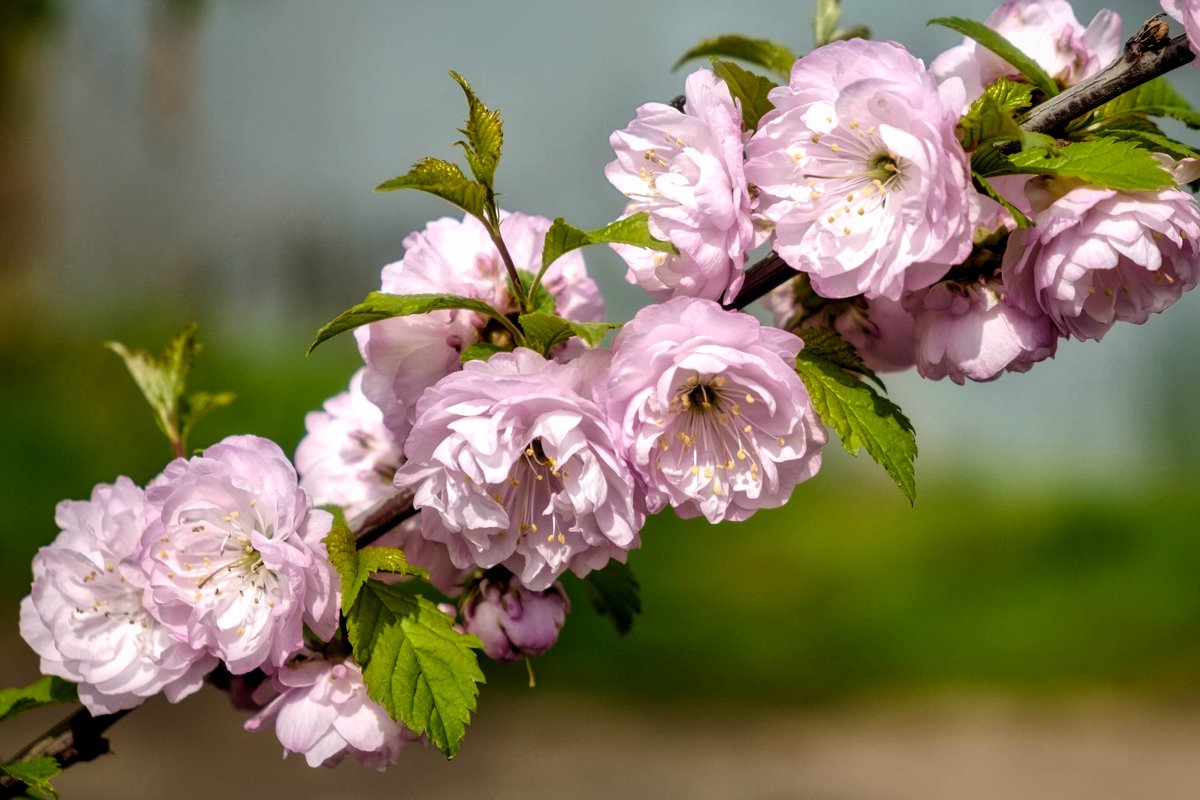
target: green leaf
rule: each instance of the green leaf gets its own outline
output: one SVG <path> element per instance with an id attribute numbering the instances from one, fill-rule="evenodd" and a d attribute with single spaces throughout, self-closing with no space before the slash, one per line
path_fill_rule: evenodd
<path id="1" fill-rule="evenodd" d="M 1121 95 L 1096 109 L 1090 118 L 1093 123 L 1102 122 L 1109 119 L 1133 115 L 1143 115 L 1173 118 L 1183 122 L 1190 128 L 1200 128 L 1200 114 L 1171 85 L 1164 77 L 1158 77 Z"/>
<path id="2" fill-rule="evenodd" d="M 346 525 L 336 525 L 325 538 L 330 563 L 335 567 L 341 579 L 342 601 L 343 612 L 348 614 L 355 602 L 362 587 L 373 573 L 383 572 L 401 575 L 410 575 L 428 578 L 428 573 L 423 569 L 409 565 L 402 550 L 392 547 L 367 547 L 359 549 L 354 535 Z"/>
<path id="3" fill-rule="evenodd" d="M 712 63 L 714 73 L 726 83 L 732 96 L 740 102 L 745 130 L 752 131 L 756 130 L 761 117 L 774 108 L 767 94 L 778 85 L 766 78 L 749 71 L 732 62 L 713 59 Z"/>
<path id="4" fill-rule="evenodd" d="M 555 220 L 545 236 L 542 257 L 542 267 L 543 271 L 563 255 L 575 249 L 594 244 L 629 244 L 667 253 L 678 254 L 677 248 L 669 242 L 657 239 L 651 233 L 648 226 L 649 216 L 647 212 L 639 212 L 613 222 L 599 229 L 586 232 L 570 225 L 561 217 Z"/>
<path id="5" fill-rule="evenodd" d="M 610 322 L 588 323 L 578 323 L 569 321 L 555 315 L 542 312 L 532 312 L 519 316 L 518 321 L 524 333 L 527 346 L 548 357 L 551 349 L 575 336 L 579 337 L 590 347 L 596 347 L 608 332 L 621 327 L 621 323 Z"/>
<path id="6" fill-rule="evenodd" d="M 185 442 L 197 421 L 212 411 L 231 405 L 237 397 L 234 393 L 226 392 L 218 393 L 198 392 L 192 394 L 181 401 L 181 417 L 183 421 L 181 433 L 182 438 Z"/>
<path id="7" fill-rule="evenodd" d="M 76 685 L 54 676 L 45 676 L 26 687 L 0 689 L 0 722 L 29 710 L 53 704 L 77 702 Z"/>
<path id="8" fill-rule="evenodd" d="M 628 565 L 617 561 L 611 561 L 601 569 L 590 572 L 582 579 L 592 604 L 597 613 L 610 617 L 619 634 L 624 635 L 629 631 L 636 616 L 641 613 L 640 586 Z"/>
<path id="9" fill-rule="evenodd" d="M 1015 121 L 1015 115 L 1032 105 L 1032 88 L 1027 84 L 1013 82 L 1003 77 L 986 88 L 983 94 L 973 102 L 958 123 L 958 136 L 965 150 L 975 150 L 980 144 L 1007 141 L 1025 142 L 1035 135 L 1027 132 Z"/>
<path id="10" fill-rule="evenodd" d="M 869 455 L 884 468 L 911 503 L 915 501 L 915 482 L 914 461 L 917 455 L 917 445 L 912 425 L 896 405 L 876 392 L 873 388 L 834 363 L 808 352 L 807 348 L 799 353 L 797 371 L 808 391 L 814 408 L 824 423 L 835 431 L 847 452 L 855 456 L 860 449 L 866 449 Z"/>
<path id="11" fill-rule="evenodd" d="M 1114 138 L 1102 137 L 1080 142 L 1073 142 L 1052 150 L 1037 148 L 1014 154 L 1008 158 L 1019 171 L 1029 173 L 1078 178 L 1100 187 L 1136 191 L 1151 191 L 1176 185 L 1174 179 L 1150 153 L 1134 142 Z"/>
<path id="12" fill-rule="evenodd" d="M 50 779 L 62 772 L 62 768 L 52 756 L 38 756 L 19 762 L 10 764 L 0 765 L 0 771 L 23 783 L 31 789 L 44 797 L 59 798 L 61 794 L 50 784 Z"/>
<path id="13" fill-rule="evenodd" d="M 1013 205 L 1005 198 L 983 177 L 977 173 L 973 173 L 974 182 L 980 191 L 1003 206 L 1013 218 L 1019 228 L 1031 227 L 1033 223 L 1022 211 Z"/>
<path id="14" fill-rule="evenodd" d="M 1104 137 L 1131 142 L 1151 152 L 1164 153 L 1176 159 L 1191 158 L 1200 158 L 1200 151 L 1184 143 L 1169 138 L 1147 120 L 1150 128 L 1136 127 L 1112 127 L 1107 125 L 1100 129 L 1099 133 Z M 1131 120 L 1137 118 L 1119 118 Z"/>
<path id="15" fill-rule="evenodd" d="M 460 363 L 465 363 L 476 360 L 487 360 L 493 355 L 500 352 L 509 352 L 508 348 L 498 345 L 484 342 L 480 342 L 467 347 L 460 353 Z"/>
<path id="16" fill-rule="evenodd" d="M 366 324 L 394 317 L 421 314 L 441 310 L 466 310 L 482 314 L 498 321 L 511 329 L 511 323 L 501 312 L 480 300 L 453 295 L 431 294 L 396 295 L 372 291 L 361 303 L 343 312 L 320 329 L 308 350 L 309 355 L 322 343 L 338 335 Z"/>
<path id="17" fill-rule="evenodd" d="M 836 330 L 826 327 L 809 327 L 795 331 L 804 343 L 803 351 L 810 357 L 820 358 L 846 370 L 862 375 L 878 386 L 883 392 L 886 388 L 875 372 L 864 362 L 852 343 L 840 335 Z"/>
<path id="18" fill-rule="evenodd" d="M 210 411 L 233 403 L 234 395 L 227 393 L 216 394 L 198 393 L 184 400 L 183 396 L 195 356 L 202 348 L 196 341 L 196 324 L 190 324 L 185 326 L 170 339 L 160 355 L 156 357 L 143 350 L 130 350 L 118 342 L 105 342 L 106 346 L 121 357 L 139 389 L 154 412 L 156 424 L 178 452 L 186 452 L 186 439 L 197 420 Z"/>
<path id="19" fill-rule="evenodd" d="M 489 189 L 493 187 L 494 173 L 500 159 L 503 140 L 502 122 L 498 110 L 491 110 L 481 102 L 465 79 L 458 72 L 451 71 L 450 75 L 460 86 L 466 95 L 469 111 L 466 127 L 460 130 L 467 138 L 466 142 L 462 141 L 455 143 L 463 147 L 468 163 L 476 180 Z"/>
<path id="20" fill-rule="evenodd" d="M 455 631 L 453 619 L 438 609 L 432 601 L 397 587 L 370 580 L 363 586 L 347 620 L 347 629 L 356 660 L 361 664 L 369 696 L 414 732 L 425 734 L 447 758 L 452 758 L 457 752 L 476 703 L 478 687 L 485 680 L 473 650 L 483 647 L 478 638 Z"/>
<path id="21" fill-rule="evenodd" d="M 542 311 L 552 314 L 556 313 L 557 307 L 557 302 L 553 295 L 540 282 L 539 278 L 527 270 L 518 269 L 517 272 L 523 287 L 536 287 L 531 310 L 536 311 Z M 515 291 L 511 281 L 506 275 L 506 283 L 510 297 L 515 296 Z"/>
<path id="22" fill-rule="evenodd" d="M 814 47 L 821 47 L 837 39 L 836 30 L 842 13 L 839 0 L 816 0 L 812 17 Z"/>
<path id="23" fill-rule="evenodd" d="M 969 37 L 1004 60 L 1044 93 L 1048 98 L 1059 94 L 1059 88 L 1050 76 L 1032 59 L 999 33 L 980 22 L 960 17 L 940 17 L 931 20 L 926 24 L 943 26 Z"/>
<path id="24" fill-rule="evenodd" d="M 720 56 L 738 59 L 765 68 L 786 81 L 789 76 L 791 68 L 797 58 L 787 46 L 765 39 L 757 39 L 734 34 L 726 34 L 703 40 L 683 54 L 671 69 L 675 70 L 691 59 L 708 56 Z"/>
<path id="25" fill-rule="evenodd" d="M 432 194 L 445 200 L 485 222 L 484 213 L 487 206 L 487 188 L 481 183 L 469 180 L 458 166 L 440 159 L 426 157 L 416 162 L 406 174 L 380 184 L 375 191 L 384 192 L 405 189 L 414 189 Z"/>

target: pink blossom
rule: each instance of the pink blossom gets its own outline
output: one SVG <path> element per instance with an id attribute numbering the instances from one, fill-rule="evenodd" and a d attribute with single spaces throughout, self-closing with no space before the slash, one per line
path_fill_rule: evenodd
<path id="1" fill-rule="evenodd" d="M 424 390 L 460 367 L 459 355 L 464 348 L 481 341 L 508 337 L 508 333 L 480 315 L 463 311 L 439 311 L 428 314 L 384 320 L 355 330 L 359 348 L 367 367 L 362 383 L 364 395 L 384 412 L 384 424 L 400 442 L 408 435 L 419 397 Z M 447 218 L 436 220 L 404 240 L 405 254 L 401 260 L 383 267 L 381 291 L 393 294 L 453 294 L 482 300 L 506 313 L 517 310 L 507 286 L 507 273 L 500 255 L 482 223 L 468 215 L 462 220 Z M 587 322 L 603 320 L 604 310 L 598 287 L 588 275 L 580 250 L 563 255 L 547 270 L 542 284 L 557 301 L 557 314 L 572 321 Z M 501 234 L 517 269 L 535 273 L 540 270 L 544 237 L 551 224 L 549 219 L 517 213 L 504 213 L 501 224 Z"/>
<path id="2" fill-rule="evenodd" d="M 622 450 L 645 486 L 647 506 L 652 514 L 670 503 L 682 518 L 704 515 L 710 522 L 747 519 L 756 510 L 785 504 L 794 486 L 816 474 L 827 435 L 812 410 L 806 389 L 795 372 L 795 360 L 803 341 L 790 333 L 763 326 L 748 314 L 725 311 L 714 301 L 678 297 L 663 304 L 643 308 L 616 338 L 608 388 L 608 407 Z"/>
<path id="3" fill-rule="evenodd" d="M 496 661 L 511 662 L 529 656 L 539 656 L 555 644 L 570 607 L 569 600 L 561 585 L 556 582 L 544 591 L 530 591 L 513 580 L 484 577 L 468 594 L 462 608 L 464 631 L 480 638 L 485 654 Z"/>
<path id="4" fill-rule="evenodd" d="M 930 286 L 969 254 L 980 201 L 971 184 L 967 158 L 954 132 L 962 102 L 961 83 L 951 80 L 939 88 L 921 62 L 895 43 L 854 40 L 824 46 L 795 62 L 789 84 L 770 91 L 775 109 L 766 115 L 747 146 L 746 178 L 760 190 L 759 211 L 775 223 L 774 248 L 791 267 L 809 274 L 813 287 L 824 297 L 843 298 L 861 294 L 898 300 L 904 291 Z"/>
<path id="5" fill-rule="evenodd" d="M 296 473 L 276 443 L 252 436 L 232 436 L 207 449 L 202 456 L 174 460 L 146 492 L 157 513 L 143 536 L 141 562 L 149 575 L 146 607 L 179 638 L 219 656 L 236 675 L 264 665 L 279 666 L 302 645 L 304 624 L 324 640 L 332 636 L 338 624 L 338 579 L 328 560 L 323 540 L 333 522 L 330 513 L 314 509 L 308 494 L 298 487 Z"/>
<path id="6" fill-rule="evenodd" d="M 604 414 L 595 401 L 597 375 L 603 375 L 608 353 L 593 350 L 564 365 L 521 347 L 514 352 L 494 355 L 487 361 L 472 361 L 425 392 L 419 405 L 417 421 L 404 446 L 410 460 L 397 472 L 396 486 L 415 489 L 414 506 L 421 508 L 423 537 L 448 544 L 452 561 L 460 568 L 506 565 L 530 589 L 545 590 L 568 568 L 582 575 L 614 558 L 624 561 L 627 551 L 639 545 L 638 532 L 644 520 L 628 468 L 617 452 Z"/>
<path id="7" fill-rule="evenodd" d="M 297 448 L 296 464 L 301 486 L 312 498 L 315 505 L 339 505 L 350 521 L 397 493 L 393 483 L 395 472 L 403 462 L 402 446 L 384 424 L 382 412 L 363 395 L 360 384 L 365 370 L 360 370 L 351 380 L 349 391 L 336 396 L 325 403 L 323 411 L 309 413 L 306 417 L 307 435 Z M 376 545 L 402 548 L 409 563 L 428 571 L 430 583 L 447 595 L 456 596 L 467 573 L 454 566 L 444 545 L 426 540 L 420 536 L 418 519 L 412 518 L 380 537 Z M 386 582 L 399 581 L 399 576 L 385 575 L 377 576 Z"/>
<path id="8" fill-rule="evenodd" d="M 1098 188 L 1075 182 L 1035 178 L 1025 188 L 1033 209 L 1035 226 L 1012 232 L 1002 262 L 1003 282 L 1009 294 L 1008 301 L 1032 315 L 1047 313 L 1063 335 L 1099 340 L 1118 321 L 1143 324 L 1151 313 L 1161 312 L 1195 286 L 1200 265 L 1200 212 L 1190 194 L 1175 188 L 1154 192 L 1130 192 Z"/>
<path id="9" fill-rule="evenodd" d="M 751 216 L 751 198 L 743 168 L 743 135 L 741 110 L 725 83 L 708 70 L 701 68 L 687 77 L 683 111 L 657 102 L 639 106 L 636 119 L 609 139 L 617 157 L 604 170 L 610 182 L 630 199 L 625 215 L 649 211 L 651 234 L 678 247 L 679 256 L 628 246 L 614 246 L 629 266 L 627 280 L 640 285 L 658 300 L 680 295 L 731 300 L 743 283 L 746 252 L 757 244 Z"/>
<path id="10" fill-rule="evenodd" d="M 1184 26 L 1189 46 L 1193 53 L 1200 54 L 1200 3 L 1196 0 L 1160 0 L 1161 6 L 1166 13 Z M 1200 58 L 1192 62 L 1193 66 L 1200 67 Z"/>
<path id="11" fill-rule="evenodd" d="M 30 595 L 21 602 L 20 633 L 41 658 L 41 671 L 78 683 L 79 698 L 92 714 L 106 714 L 133 707 L 161 691 L 174 703 L 199 689 L 204 677 L 217 663 L 215 658 L 174 638 L 169 630 L 148 613 L 142 602 L 147 579 L 138 562 L 141 538 L 152 510 L 147 508 L 143 491 L 123 476 L 114 483 L 95 486 L 89 501 L 64 501 L 57 506 L 56 522 L 62 530 L 51 545 L 41 548 L 33 561 L 34 580 Z"/>
<path id="12" fill-rule="evenodd" d="M 318 506 L 333 505 L 341 507 L 347 518 L 356 516 L 395 493 L 392 480 L 403 458 L 401 445 L 384 425 L 382 412 L 363 395 L 361 387 L 364 370 L 359 370 L 352 378 L 349 389 L 325 402 L 323 411 L 310 412 L 305 419 L 307 434 L 297 448 L 295 462 L 301 486 Z"/>
<path id="13" fill-rule="evenodd" d="M 1053 356 L 1057 348 L 1058 334 L 1049 317 L 1039 311 L 1032 314 L 1004 302 L 1003 286 L 995 280 L 965 284 L 953 281 L 946 281 L 907 297 L 905 304 L 916 317 L 916 359 L 918 372 L 925 378 L 937 380 L 947 377 L 961 386 L 966 379 L 980 382 L 993 380 L 1005 372 L 1027 372 L 1033 364 Z"/>
<path id="14" fill-rule="evenodd" d="M 899 302 L 880 297 L 869 300 L 863 297 L 829 301 L 813 295 L 809 289 L 806 293 L 819 301 L 819 307 L 807 312 L 796 295 L 801 282 L 797 279 L 783 285 L 764 298 L 764 304 L 773 315 L 777 327 L 802 333 L 805 328 L 820 327 L 831 328 L 852 344 L 868 367 L 877 372 L 902 371 L 914 366 L 916 343 L 913 318 Z"/>
<path id="15" fill-rule="evenodd" d="M 1005 37 L 1019 50 L 1031 58 L 1062 87 L 1070 86 L 1098 72 L 1118 56 L 1122 44 L 1120 16 L 1108 9 L 1100 10 L 1085 29 L 1077 20 L 1070 4 L 1065 0 L 1005 0 L 989 15 L 985 24 Z M 986 86 L 1001 77 L 1020 79 L 1020 73 L 1008 63 L 970 38 L 964 38 L 963 44 L 946 51 L 932 61 L 929 68 L 940 83 L 956 76 L 964 82 L 967 104 L 979 97 Z"/>
<path id="16" fill-rule="evenodd" d="M 259 691 L 268 695 L 276 695 L 262 710 L 244 723 L 244 728 L 252 732 L 272 723 L 286 756 L 293 752 L 302 753 L 310 767 L 336 767 L 348 753 L 365 766 L 381 771 L 397 762 L 405 742 L 418 740 L 416 735 L 390 717 L 385 710 L 369 697 L 359 665 L 349 659 L 333 661 L 312 653 L 305 652 L 284 666 Z"/>

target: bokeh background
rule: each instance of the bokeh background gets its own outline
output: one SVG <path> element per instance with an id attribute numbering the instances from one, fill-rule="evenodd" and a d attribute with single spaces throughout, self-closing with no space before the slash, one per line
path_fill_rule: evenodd
<path id="1" fill-rule="evenodd" d="M 1191 296 L 1145 326 L 1116 327 L 1102 343 L 1070 343 L 1030 373 L 968 388 L 893 375 L 887 385 L 919 431 L 918 502 L 911 508 L 878 467 L 830 446 L 822 474 L 796 491 L 788 508 L 720 527 L 654 519 L 630 561 L 643 584 L 644 617 L 621 639 L 579 594 L 558 648 L 536 663 L 539 688 L 529 691 L 523 667 L 490 668 L 478 715 L 454 764 L 418 747 L 382 777 L 356 767 L 311 771 L 295 758 L 281 763 L 274 737 L 241 732 L 239 717 L 211 690 L 174 707 L 154 701 L 112 729 L 114 757 L 73 769 L 59 780 L 68 797 L 248 796 L 285 796 L 530 797 L 846 798 L 1193 797 L 1200 782 L 1200 495 L 1197 491 L 1200 301 Z M 465 104 L 446 70 L 459 70 L 506 119 L 506 147 L 498 178 L 504 206 L 596 227 L 616 217 L 623 202 L 603 178 L 609 132 L 626 125 L 638 104 L 680 94 L 683 74 L 669 71 L 677 55 L 705 36 L 728 31 L 775 38 L 802 52 L 811 45 L 807 3 L 613 0 L 603 3 L 356 0 L 0 0 L 0 536 L 0 677 L 7 686 L 36 678 L 36 661 L 16 635 L 16 602 L 27 591 L 29 558 L 55 535 L 53 505 L 124 473 L 144 483 L 170 456 L 118 359 L 99 345 L 107 339 L 156 350 L 181 323 L 199 321 L 204 344 L 192 387 L 237 392 L 238 403 L 199 424 L 195 446 L 241 431 L 269 435 L 290 451 L 303 434 L 303 414 L 343 388 L 358 362 L 349 337 L 303 358 L 314 329 L 377 286 L 380 266 L 401 256 L 402 237 L 451 209 L 418 194 L 374 195 L 372 188 L 426 154 L 452 158 Z M 932 0 L 884 6 L 846 0 L 844 17 L 929 59 L 961 38 L 923 22 L 937 15 L 987 16 L 992 2 Z M 645 299 L 610 252 L 585 252 L 614 319 L 628 319 Z M 0 728 L 3 755 L 63 713 L 53 708 Z M 1142 0 L 1116 4 L 1130 34 L 1158 5 Z M 1200 75 L 1184 67 L 1174 83 L 1200 101 Z M 1102 5 L 1074 3 L 1085 23 Z"/>

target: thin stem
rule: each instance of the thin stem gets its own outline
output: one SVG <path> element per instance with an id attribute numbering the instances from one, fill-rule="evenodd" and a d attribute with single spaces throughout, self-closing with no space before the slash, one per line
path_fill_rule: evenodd
<path id="1" fill-rule="evenodd" d="M 109 752 L 109 744 L 102 734 L 113 724 L 127 714 L 128 709 L 111 714 L 94 717 L 83 707 L 53 727 L 32 742 L 6 763 L 14 763 L 41 756 L 52 756 L 64 770 L 76 763 L 92 760 Z M 23 782 L 6 775 L 0 775 L 0 798 L 13 798 L 26 796 L 26 787 Z"/>
<path id="2" fill-rule="evenodd" d="M 521 313 L 527 313 L 531 307 L 531 299 L 527 297 L 520 278 L 511 255 L 501 235 L 499 213 L 495 203 L 494 197 L 489 189 L 489 202 L 487 226 L 492 240 L 500 254 L 512 286 L 514 298 Z"/>
<path id="3" fill-rule="evenodd" d="M 1166 39 L 1159 14 L 1144 23 L 1140 31 L 1126 42 L 1123 54 L 1099 73 L 1067 89 L 1031 110 L 1021 121 L 1021 127 L 1030 132 L 1052 134 L 1059 133 L 1072 121 L 1124 93 L 1192 61 L 1196 57 L 1190 50 L 1185 36 Z M 724 307 L 740 310 L 798 274 L 773 251 L 766 257 L 747 268 L 745 284 L 733 301 Z"/>

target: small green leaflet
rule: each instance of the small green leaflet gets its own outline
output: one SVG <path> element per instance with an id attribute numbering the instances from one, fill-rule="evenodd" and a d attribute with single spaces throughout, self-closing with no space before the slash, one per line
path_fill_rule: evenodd
<path id="1" fill-rule="evenodd" d="M 358 550 L 355 536 L 345 524 L 335 525 L 325 539 L 329 560 L 341 577 L 342 607 L 344 613 L 349 613 L 355 602 L 361 589 L 372 573 L 381 572 L 402 575 L 412 575 L 427 578 L 428 574 L 425 570 L 409 565 L 401 549 L 390 547 L 366 547 Z"/>
<path id="2" fill-rule="evenodd" d="M 1013 218 L 1019 228 L 1027 228 L 1032 226 L 1033 222 L 1022 212 L 996 191 L 994 187 L 982 176 L 973 172 L 972 177 L 977 188 L 989 197 L 1002 205 Z"/>
<path id="3" fill-rule="evenodd" d="M 845 40 L 855 38 L 869 38 L 869 32 L 866 27 L 859 25 L 846 29 L 836 29 L 841 16 L 840 0 L 816 0 L 815 7 L 812 17 L 814 46 L 819 47 L 834 41 Z"/>
<path id="4" fill-rule="evenodd" d="M 1078 178 L 1099 187 L 1135 191 L 1150 191 L 1176 186 L 1175 181 L 1150 152 L 1131 141 L 1105 137 L 1079 142 L 1074 142 L 1052 149 L 1031 149 L 1009 156 L 1011 162 L 1020 172 Z"/>
<path id="5" fill-rule="evenodd" d="M 735 34 L 726 34 L 702 40 L 682 55 L 671 69 L 676 70 L 689 60 L 705 56 L 735 58 L 764 68 L 786 81 L 796 57 L 787 46 L 765 39 L 751 38 Z"/>
<path id="6" fill-rule="evenodd" d="M 466 95 L 469 111 L 466 127 L 459 130 L 468 140 L 455 143 L 464 149 L 468 163 L 475 178 L 482 185 L 490 189 L 493 185 L 494 173 L 500 159 L 503 140 L 502 122 L 498 110 L 491 110 L 479 100 L 466 80 L 458 72 L 451 71 L 450 75 L 460 86 Z"/>
<path id="7" fill-rule="evenodd" d="M 50 779 L 62 772 L 62 768 L 54 758 L 49 756 L 39 756 L 15 763 L 0 765 L 0 771 L 23 783 L 42 797 L 59 798 L 61 794 L 50 784 Z"/>
<path id="8" fill-rule="evenodd" d="M 621 327 L 621 323 L 610 322 L 588 323 L 578 323 L 569 321 L 555 315 L 542 312 L 532 312 L 519 316 L 518 322 L 524 333 L 526 345 L 548 357 L 551 349 L 555 346 L 568 340 L 573 336 L 578 336 L 590 347 L 596 347 L 608 332 Z"/>
<path id="9" fill-rule="evenodd" d="M 410 593 L 401 587 L 370 580 L 363 585 L 347 619 L 347 629 L 356 660 L 362 665 L 369 696 L 413 731 L 425 734 L 448 759 L 456 755 L 476 703 L 479 683 L 486 681 L 473 651 L 483 646 L 476 637 L 456 632 L 453 620 L 426 598 Z"/>
<path id="10" fill-rule="evenodd" d="M 648 226 L 649 216 L 647 212 L 639 212 L 613 222 L 597 230 L 584 231 L 570 225 L 561 217 L 555 220 L 546 234 L 542 254 L 542 268 L 543 272 L 561 256 L 575 249 L 594 244 L 625 244 L 639 246 L 665 253 L 679 254 L 677 248 L 671 243 L 657 239 L 651 234 Z"/>
<path id="11" fill-rule="evenodd" d="M 197 393 L 185 398 L 184 394 L 195 356 L 202 349 L 196 341 L 196 325 L 190 323 L 173 336 L 157 358 L 144 350 L 130 350 L 118 342 L 106 342 L 105 346 L 121 357 L 138 387 L 154 412 L 156 423 L 178 453 L 186 453 L 186 440 L 196 422 L 210 411 L 230 405 L 236 397 L 231 393 Z"/>
<path id="12" fill-rule="evenodd" d="M 480 360 L 485 361 L 495 354 L 501 352 L 509 352 L 508 348 L 498 345 L 490 343 L 480 342 L 464 348 L 460 355 L 460 363 L 464 364 L 471 361 Z"/>
<path id="13" fill-rule="evenodd" d="M 1109 119 L 1133 115 L 1143 115 L 1173 118 L 1183 122 L 1191 128 L 1200 128 L 1200 114 L 1170 84 L 1164 77 L 1158 77 L 1121 95 L 1096 109 L 1090 118 L 1092 123 L 1100 123 Z"/>
<path id="14" fill-rule="evenodd" d="M 480 300 L 453 295 L 429 294 L 395 295 L 372 291 L 361 303 L 343 312 L 320 329 L 308 350 L 309 355 L 322 343 L 338 335 L 363 325 L 394 317 L 427 313 L 439 310 L 467 310 L 482 314 L 498 321 L 511 329 L 511 322 L 496 309 Z"/>
<path id="15" fill-rule="evenodd" d="M 747 131 L 755 131 L 762 116 L 774 108 L 767 94 L 777 85 L 770 80 L 745 69 L 732 62 L 712 59 L 713 72 L 725 82 L 732 96 L 740 101 L 744 126 Z"/>
<path id="16" fill-rule="evenodd" d="M 996 31 L 977 21 L 959 17 L 940 17 L 931 20 L 926 24 L 943 26 L 960 33 L 974 40 L 1006 61 L 1047 96 L 1051 97 L 1059 94 L 1059 88 L 1046 72 L 1031 58 Z"/>
<path id="17" fill-rule="evenodd" d="M 807 348 L 800 352 L 797 361 L 797 371 L 808 391 L 814 408 L 822 421 L 836 432 L 847 452 L 855 456 L 860 448 L 865 448 L 870 456 L 885 469 L 911 503 L 915 501 L 915 482 L 914 461 L 917 455 L 915 434 L 909 421 L 895 404 L 879 394 L 871 387 L 834 363 L 809 352 Z"/>
<path id="18" fill-rule="evenodd" d="M 592 604 L 597 613 L 610 617 L 619 634 L 624 635 L 629 631 L 636 616 L 641 613 L 640 586 L 628 565 L 617 561 L 610 561 L 604 568 L 588 573 L 582 580 Z"/>
<path id="19" fill-rule="evenodd" d="M 406 174 L 380 184 L 375 191 L 385 192 L 403 189 L 414 189 L 432 194 L 445 200 L 483 221 L 487 204 L 487 188 L 482 184 L 467 178 L 458 166 L 440 159 L 428 157 L 416 162 Z"/>
<path id="20" fill-rule="evenodd" d="M 1015 115 L 1028 108 L 1032 103 L 1032 88 L 1027 84 L 1013 82 L 1003 77 L 987 87 L 982 95 L 974 101 L 958 123 L 958 132 L 960 141 L 966 150 L 973 150 L 981 144 L 1005 141 L 1018 141 L 1023 143 L 1030 137 L 1038 136 L 1022 129 L 1015 120 Z"/>
<path id="21" fill-rule="evenodd" d="M 25 711 L 53 704 L 77 702 L 76 685 L 54 676 L 45 676 L 26 687 L 0 689 L 0 721 L 4 721 Z"/>
<path id="22" fill-rule="evenodd" d="M 553 295 L 540 283 L 540 277 L 526 270 L 518 269 L 517 273 L 523 287 L 535 287 L 531 311 L 541 311 L 552 314 L 557 311 L 557 302 Z M 510 298 L 516 295 L 511 281 L 506 277 L 506 284 Z"/>

